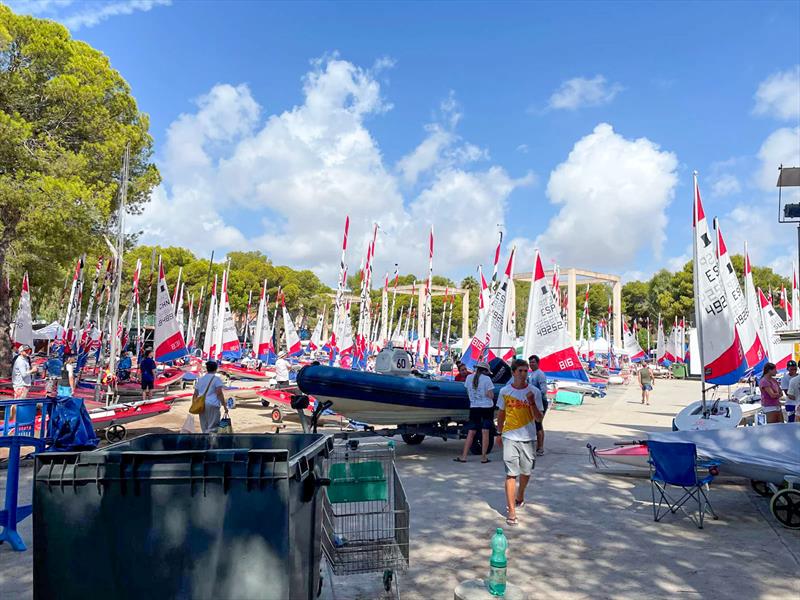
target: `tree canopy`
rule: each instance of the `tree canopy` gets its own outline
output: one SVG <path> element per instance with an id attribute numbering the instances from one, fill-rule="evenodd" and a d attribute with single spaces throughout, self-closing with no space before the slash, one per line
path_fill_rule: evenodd
<path id="1" fill-rule="evenodd" d="M 108 231 L 117 200 L 122 157 L 126 145 L 130 145 L 130 179 L 127 208 L 131 212 L 139 211 L 161 178 L 151 159 L 152 149 L 148 117 L 139 110 L 127 82 L 111 66 L 108 57 L 83 42 L 72 39 L 67 29 L 55 22 L 17 15 L 0 3 L 0 215 L 0 262 L 3 274 L 17 281 L 26 269 L 40 289 L 56 286 L 64 268 L 80 253 L 104 243 L 99 235 Z M 8 289 L 0 285 L 0 357 L 10 351 Z"/>

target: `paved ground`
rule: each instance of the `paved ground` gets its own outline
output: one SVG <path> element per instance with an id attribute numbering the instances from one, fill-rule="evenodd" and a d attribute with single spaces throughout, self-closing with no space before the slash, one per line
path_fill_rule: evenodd
<path id="1" fill-rule="evenodd" d="M 711 496 L 721 520 L 708 522 L 701 531 L 684 517 L 653 523 L 649 484 L 643 479 L 607 476 L 592 470 L 585 446 L 588 441 L 601 447 L 622 439 L 638 439 L 644 431 L 669 429 L 672 415 L 699 395 L 698 382 L 658 382 L 651 407 L 641 406 L 634 386 L 617 388 L 605 399 L 589 399 L 583 406 L 548 412 L 547 455 L 537 462 L 534 481 L 517 528 L 506 529 L 510 545 L 509 579 L 537 599 L 640 598 L 695 598 L 800 599 L 800 533 L 782 529 L 769 515 L 767 503 L 743 484 L 712 485 Z M 461 580 L 483 577 L 487 568 L 490 537 L 496 527 L 504 526 L 503 467 L 497 452 L 490 464 L 451 462 L 460 445 L 431 439 L 414 448 L 398 442 L 398 464 L 412 509 L 411 568 L 400 576 L 401 598 L 450 600 L 454 586 Z M 31 599 L 32 552 L 14 553 L 0 545 L 0 599 Z M 333 590 L 326 588 L 326 596 L 341 599 L 372 599 L 380 596 L 380 574 L 336 579 Z M 272 428 L 263 408 L 241 406 L 232 414 L 236 431 L 265 431 Z M 188 405 L 185 401 L 169 414 L 142 424 L 137 430 L 178 430 L 186 417 Z M 24 539 L 32 539 L 29 518 L 21 528 Z M 30 491 L 31 468 L 24 470 L 26 496 Z"/>

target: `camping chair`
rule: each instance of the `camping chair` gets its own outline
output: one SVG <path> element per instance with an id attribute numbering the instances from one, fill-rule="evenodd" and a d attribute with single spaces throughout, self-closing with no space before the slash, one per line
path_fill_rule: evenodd
<path id="1" fill-rule="evenodd" d="M 708 485 L 715 477 L 710 472 L 706 477 L 698 478 L 697 468 L 710 468 L 720 465 L 717 461 L 697 462 L 696 444 L 648 441 L 651 486 L 653 505 L 654 520 L 658 522 L 669 512 L 676 513 L 679 509 L 702 530 L 706 506 L 711 513 L 714 519 L 718 518 L 707 496 Z M 690 500 L 698 502 L 698 518 L 684 509 L 684 505 Z M 676 501 L 669 493 L 669 486 L 683 489 L 683 495 Z M 656 490 L 660 494 L 656 505 Z"/>

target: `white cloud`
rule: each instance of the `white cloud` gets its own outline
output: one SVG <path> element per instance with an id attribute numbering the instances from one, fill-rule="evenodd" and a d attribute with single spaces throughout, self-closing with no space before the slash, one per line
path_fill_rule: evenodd
<path id="1" fill-rule="evenodd" d="M 114 1 L 92 0 L 88 1 L 64 0 L 28 0 L 10 2 L 10 6 L 15 12 L 53 19 L 62 23 L 71 30 L 77 30 L 83 27 L 92 27 L 112 17 L 122 15 L 128 15 L 138 12 L 147 12 L 158 6 L 169 6 L 172 0 L 118 0 Z"/>
<path id="2" fill-rule="evenodd" d="M 462 140 L 455 130 L 461 116 L 452 95 L 443 102 L 439 122 L 428 126 L 426 139 L 394 168 L 386 166 L 378 144 L 366 126 L 366 121 L 392 107 L 384 100 L 374 69 L 363 69 L 336 57 L 316 61 L 303 81 L 304 102 L 288 110 L 259 121 L 259 108 L 246 86 L 217 85 L 198 102 L 197 112 L 181 116 L 170 126 L 161 168 L 165 182 L 136 224 L 145 231 L 143 242 L 181 244 L 203 253 L 248 247 L 265 251 L 276 263 L 313 269 L 330 284 L 336 279 L 344 215 L 351 217 L 348 263 L 354 265 L 360 261 L 374 221 L 380 224 L 376 257 L 377 274 L 399 263 L 402 272 L 424 273 L 427 266 L 427 233 L 432 223 L 436 230 L 435 271 L 446 274 L 457 274 L 492 255 L 494 239 L 484 235 L 486 219 L 503 222 L 507 198 L 515 188 L 532 183 L 532 174 L 515 180 L 499 165 L 475 168 L 474 160 L 487 158 L 486 152 Z M 414 192 L 403 193 L 404 182 L 418 182 Z M 239 222 L 247 234 L 233 226 Z"/>
<path id="3" fill-rule="evenodd" d="M 741 192 L 741 184 L 736 176 L 729 174 L 722 174 L 712 183 L 712 193 L 714 196 L 721 197 L 727 196 Z"/>
<path id="4" fill-rule="evenodd" d="M 753 112 L 760 115 L 767 115 L 786 120 L 797 119 L 800 115 L 800 64 L 785 71 L 773 74 L 760 84 L 755 95 L 755 105 Z"/>
<path id="5" fill-rule="evenodd" d="M 623 88 L 619 83 L 609 83 L 603 75 L 597 75 L 592 78 L 577 77 L 563 82 L 559 88 L 549 98 L 548 108 L 574 110 L 587 106 L 597 106 L 610 103 Z"/>
<path id="6" fill-rule="evenodd" d="M 763 189 L 777 192 L 778 167 L 782 165 L 787 166 L 800 166 L 800 127 L 793 128 L 781 128 L 772 133 L 764 142 L 759 150 L 758 155 L 761 165 L 756 177 L 756 184 Z"/>
<path id="7" fill-rule="evenodd" d="M 679 162 L 673 153 L 660 150 L 659 146 L 646 138 L 629 140 L 614 132 L 611 125 L 603 123 L 575 144 L 567 159 L 552 171 L 547 188 L 547 194 L 553 204 L 561 205 L 558 214 L 552 218 L 545 232 L 537 238 L 536 243 L 546 256 L 556 257 L 563 265 L 583 265 L 590 268 L 624 269 L 635 263 L 639 252 L 650 248 L 658 257 L 665 239 L 666 209 L 673 197 L 677 180 L 676 169 Z"/>
<path id="8" fill-rule="evenodd" d="M 526 144 L 521 144 L 517 146 L 516 150 L 521 153 L 526 154 L 528 153 L 529 149 L 528 145 Z"/>

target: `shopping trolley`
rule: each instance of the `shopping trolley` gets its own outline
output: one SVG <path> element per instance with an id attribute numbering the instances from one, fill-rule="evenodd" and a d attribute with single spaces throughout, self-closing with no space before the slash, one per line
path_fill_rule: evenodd
<path id="1" fill-rule="evenodd" d="M 335 576 L 374 572 L 382 572 L 385 592 L 400 596 L 395 572 L 407 570 L 409 562 L 409 507 L 404 489 L 394 464 L 394 442 L 361 443 L 357 440 L 350 440 L 343 444 L 336 445 L 326 462 L 326 476 L 330 481 L 322 500 L 322 548 L 324 556 Z"/>

